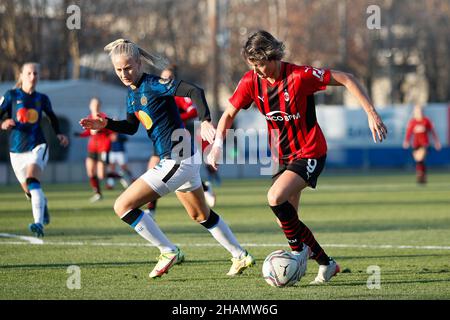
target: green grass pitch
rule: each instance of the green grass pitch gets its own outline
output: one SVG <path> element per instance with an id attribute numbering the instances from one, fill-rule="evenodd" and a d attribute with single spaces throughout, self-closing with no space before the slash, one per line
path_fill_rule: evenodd
<path id="1" fill-rule="evenodd" d="M 17 185 L 0 188 L 0 299 L 128 299 L 169 300 L 276 299 L 291 300 L 320 299 L 450 299 L 450 173 L 433 172 L 426 187 L 416 186 L 413 173 L 403 174 L 397 173 L 366 175 L 325 175 L 320 178 L 317 190 L 306 190 L 302 195 L 300 215 L 329 254 L 337 260 L 343 271 L 328 284 L 321 286 L 308 286 L 315 276 L 319 266 L 313 261 L 309 260 L 307 274 L 292 288 L 273 288 L 266 284 L 261 275 L 262 262 L 269 253 L 277 249 L 288 249 L 285 239 L 266 203 L 266 193 L 270 185 L 269 179 L 253 180 L 228 180 L 218 189 L 216 210 L 229 224 L 239 240 L 256 257 L 257 265 L 239 276 L 230 278 L 225 275 L 231 264 L 229 254 L 219 246 L 204 228 L 190 220 L 173 194 L 159 201 L 156 220 L 171 240 L 180 246 L 186 255 L 186 262 L 176 266 L 160 279 L 150 280 L 147 275 L 153 267 L 158 252 L 115 216 L 112 210 L 114 200 L 121 191 L 119 187 L 106 193 L 103 202 L 89 204 L 90 191 L 88 185 L 44 185 L 50 208 L 52 220 L 46 231 L 43 244 L 31 244 L 25 236 L 31 236 L 26 227 L 32 220 L 31 207 Z M 80 289 L 69 289 L 67 285 L 73 275 L 67 267 L 77 265 L 80 271 Z M 373 274 L 368 272 L 372 266 L 379 267 L 380 288 L 368 288 L 368 281 L 373 284 Z"/>

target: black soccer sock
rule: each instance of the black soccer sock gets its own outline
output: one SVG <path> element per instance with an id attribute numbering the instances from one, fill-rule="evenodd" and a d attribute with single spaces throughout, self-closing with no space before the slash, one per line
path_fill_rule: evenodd
<path id="1" fill-rule="evenodd" d="M 200 223 L 201 225 L 207 229 L 209 229 L 213 227 L 218 223 L 220 219 L 219 215 L 217 215 L 211 208 L 210 210 L 210 214 L 207 220 L 203 222 Z"/>
<path id="2" fill-rule="evenodd" d="M 123 221 L 128 224 L 134 228 L 136 225 L 140 220 L 143 214 L 144 214 L 143 211 L 138 208 L 136 209 L 131 210 L 124 215 L 121 219 Z"/>
<path id="3" fill-rule="evenodd" d="M 315 239 L 312 232 L 310 230 L 304 223 L 299 220 L 297 210 L 296 212 L 295 208 L 287 201 L 279 205 L 270 206 L 282 225 L 282 229 L 288 241 L 289 245 L 293 251 L 301 251 L 304 243 L 310 247 L 313 254 L 312 258 L 322 265 L 328 265 L 330 260 L 320 245 Z"/>
<path id="4" fill-rule="evenodd" d="M 94 176 L 90 178 L 90 184 L 95 193 L 97 193 L 101 194 L 100 185 L 99 180 L 97 176 Z"/>

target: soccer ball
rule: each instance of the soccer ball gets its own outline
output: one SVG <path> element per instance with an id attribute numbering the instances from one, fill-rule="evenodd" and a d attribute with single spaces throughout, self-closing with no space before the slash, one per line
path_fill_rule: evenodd
<path id="1" fill-rule="evenodd" d="M 284 287 L 291 286 L 298 282 L 306 269 L 296 258 L 294 255 L 284 250 L 276 250 L 268 255 L 265 260 L 263 264 L 262 269 L 263 276 L 266 282 L 270 285 L 276 287 Z"/>

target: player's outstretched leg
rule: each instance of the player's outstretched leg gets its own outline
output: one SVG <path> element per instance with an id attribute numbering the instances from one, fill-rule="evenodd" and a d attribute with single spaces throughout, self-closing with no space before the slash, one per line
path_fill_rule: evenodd
<path id="1" fill-rule="evenodd" d="M 271 206 L 272 210 L 280 221 L 282 229 L 294 254 L 299 253 L 304 255 L 305 250 L 304 246 L 306 245 L 310 248 L 311 252 L 310 258 L 316 260 L 319 265 L 319 274 L 313 282 L 316 284 L 326 282 L 330 280 L 332 276 L 336 275 L 341 270 L 333 259 L 328 256 L 316 240 L 308 227 L 298 218 L 298 214 L 292 204 L 287 201 L 279 205 Z"/>
<path id="2" fill-rule="evenodd" d="M 26 179 L 27 187 L 31 196 L 31 200 L 34 223 L 29 224 L 29 230 L 33 233 L 40 237 L 44 237 L 44 212 L 46 204 L 46 199 L 41 187 L 40 181 L 34 177 L 30 177 Z"/>
<path id="3" fill-rule="evenodd" d="M 132 227 L 141 236 L 159 249 L 161 253 L 157 259 L 158 261 L 156 265 L 150 273 L 148 277 L 153 278 L 161 277 L 164 273 L 168 273 L 169 269 L 175 265 L 184 261 L 184 255 L 179 248 L 172 243 L 164 234 L 158 226 L 150 216 L 139 209 L 133 209 L 124 214 L 121 219 Z"/>
<path id="4" fill-rule="evenodd" d="M 211 208 L 208 219 L 199 223 L 206 228 L 217 241 L 228 251 L 232 254 L 232 265 L 228 271 L 227 275 L 234 276 L 242 273 L 245 269 L 254 265 L 255 264 L 255 260 L 252 255 L 242 248 L 229 227 Z"/>
<path id="5" fill-rule="evenodd" d="M 233 276 L 242 273 L 245 269 L 254 265 L 255 264 L 255 260 L 246 250 L 242 248 L 229 227 L 220 217 L 220 216 L 207 206 L 204 196 L 204 192 L 200 182 L 200 177 L 198 176 L 199 187 L 193 190 L 185 192 L 176 191 L 176 193 L 178 198 L 181 202 L 192 219 L 199 223 L 209 231 L 216 241 L 224 247 L 232 256 L 232 265 L 227 275 Z"/>

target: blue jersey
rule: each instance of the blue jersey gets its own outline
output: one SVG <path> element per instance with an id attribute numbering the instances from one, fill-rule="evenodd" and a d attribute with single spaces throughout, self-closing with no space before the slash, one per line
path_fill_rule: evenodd
<path id="1" fill-rule="evenodd" d="M 118 134 L 117 136 L 117 140 L 112 142 L 111 145 L 111 152 L 125 152 L 125 142 L 129 139 L 123 134 Z"/>
<path id="2" fill-rule="evenodd" d="M 38 145 L 46 142 L 40 123 L 43 111 L 48 115 L 54 115 L 49 98 L 44 94 L 35 91 L 31 94 L 28 94 L 19 88 L 8 90 L 0 100 L 0 120 L 6 113 L 7 117 L 15 120 L 15 126 L 12 128 L 10 136 L 10 152 L 19 153 L 30 151 Z"/>
<path id="3" fill-rule="evenodd" d="M 129 88 L 127 99 L 127 113 L 132 114 L 138 119 L 145 128 L 149 137 L 153 141 L 155 149 L 155 154 L 163 158 L 171 158 L 172 151 L 178 143 L 182 143 L 186 146 L 185 140 L 190 136 L 185 128 L 180 116 L 177 105 L 175 104 L 174 95 L 178 86 L 179 82 L 174 80 L 166 80 L 154 75 L 144 74 L 141 79 L 135 90 Z M 194 147 L 192 136 L 188 142 L 191 154 L 177 155 L 183 157 L 193 156 Z M 179 132 L 185 135 L 178 134 L 172 142 L 172 133 L 178 129 L 183 129 Z"/>

